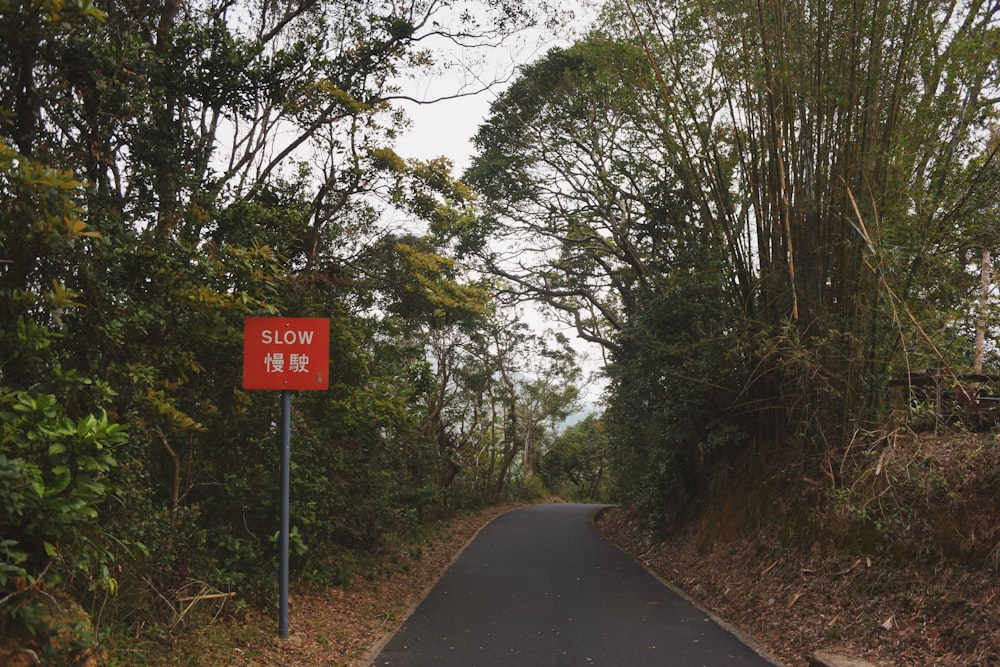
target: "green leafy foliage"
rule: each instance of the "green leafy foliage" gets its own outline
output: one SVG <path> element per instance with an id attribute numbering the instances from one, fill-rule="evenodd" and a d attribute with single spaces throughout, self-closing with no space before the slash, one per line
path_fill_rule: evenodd
<path id="1" fill-rule="evenodd" d="M 45 585 L 52 585 L 82 572 L 85 578 L 91 576 L 106 558 L 107 545 L 100 535 L 99 507 L 107 498 L 110 488 L 110 474 L 117 465 L 113 451 L 126 440 L 122 425 L 109 422 L 107 414 L 89 415 L 75 421 L 66 416 L 55 396 L 50 394 L 32 395 L 25 392 L 13 392 L 0 397 L 0 416 L 4 420 L 0 432 L 0 473 L 6 481 L 0 496 L 6 557 L 6 571 L 0 583 L 8 592 L 15 584 L 14 577 L 35 585 L 47 573 Z M 97 582 L 112 587 L 116 585 L 104 569 Z"/>
<path id="2" fill-rule="evenodd" d="M 677 270 L 664 294 L 641 300 L 643 307 L 620 338 L 621 346 L 609 371 L 612 382 L 612 395 L 606 416 L 612 448 L 611 463 L 613 484 L 618 496 L 645 512 L 655 530 L 666 530 L 676 525 L 689 505 L 707 492 L 713 479 L 738 458 L 747 433 L 746 411 L 736 398 L 747 380 L 748 370 L 738 348 L 733 348 L 732 314 L 721 308 L 723 286 L 710 274 Z"/>
<path id="3" fill-rule="evenodd" d="M 78 199 L 83 187 L 71 173 L 48 168 L 0 143 L 0 190 L 9 221 L 0 230 L 0 247 L 6 259 L 0 278 L 0 308 L 9 324 L 0 331 L 0 475 L 6 480 L 0 492 L 0 516 L 4 557 L 0 585 L 8 595 L 28 589 L 76 580 L 86 587 L 116 588 L 108 566 L 114 556 L 98 513 L 112 490 L 117 453 L 126 441 L 125 428 L 103 408 L 115 394 L 104 380 L 93 380 L 62 362 L 68 324 L 82 306 L 80 292 L 66 286 L 76 265 L 71 261 L 83 242 L 93 242 L 100 237 L 82 221 L 83 210 Z"/>
<path id="4" fill-rule="evenodd" d="M 546 486 L 552 493 L 570 500 L 588 502 L 606 502 L 609 497 L 606 480 L 607 476 L 609 445 L 603 420 L 589 414 L 583 421 L 570 426 L 554 440 L 542 456 L 539 473 Z"/>

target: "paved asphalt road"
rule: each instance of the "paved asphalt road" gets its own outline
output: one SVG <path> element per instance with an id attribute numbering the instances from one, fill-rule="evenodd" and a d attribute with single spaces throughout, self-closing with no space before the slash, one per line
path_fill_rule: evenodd
<path id="1" fill-rule="evenodd" d="M 370 665 L 376 666 L 409 667 L 530 667 L 553 666 L 704 667 L 772 667 L 778 663 L 759 654 L 710 619 L 708 615 L 674 593 L 619 550 L 602 539 L 592 526 L 591 518 L 600 505 L 546 504 L 519 509 L 497 517 L 481 531 Z"/>

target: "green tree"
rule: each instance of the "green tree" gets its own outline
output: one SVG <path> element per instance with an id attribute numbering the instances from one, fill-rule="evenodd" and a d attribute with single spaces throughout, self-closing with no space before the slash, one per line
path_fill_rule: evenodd
<path id="1" fill-rule="evenodd" d="M 43 599 L 42 592 L 70 585 L 102 595 L 112 594 L 119 588 L 114 562 L 140 552 L 142 547 L 108 534 L 108 507 L 115 494 L 115 477 L 126 441 L 126 427 L 107 412 L 116 394 L 105 380 L 84 374 L 65 362 L 61 350 L 74 333 L 70 324 L 81 307 L 81 295 L 65 285 L 80 268 L 79 248 L 97 242 L 99 236 L 82 220 L 82 184 L 68 172 L 56 170 L 15 151 L 0 138 L 0 209 L 5 217 L 0 227 L 0 368 L 0 595 L 0 627 L 7 636 L 42 634 L 46 628 L 30 613 L 17 620 L 25 602 Z M 97 639 L 89 632 L 72 638 L 72 649 L 91 647 Z"/>
<path id="2" fill-rule="evenodd" d="M 986 141 L 995 122 L 995 70 L 990 54 L 996 39 L 995 8 L 991 3 L 907 3 L 892 6 L 839 4 L 785 6 L 732 2 L 707 10 L 698 5 L 677 2 L 655 7 L 625 1 L 609 10 L 610 33 L 640 44 L 657 73 L 660 125 L 670 137 L 670 156 L 698 207 L 700 222 L 725 239 L 735 295 L 750 323 L 763 334 L 757 356 L 763 365 L 748 394 L 771 408 L 770 430 L 782 440 L 796 435 L 790 428 L 835 440 L 858 420 L 877 418 L 887 373 L 931 360 L 936 354 L 918 330 L 946 330 L 969 309 L 976 282 L 957 246 L 971 214 L 964 204 L 981 188 L 996 151 Z M 957 360 L 945 357 L 934 362 L 950 366 Z"/>
<path id="3" fill-rule="evenodd" d="M 641 51 L 623 43 L 594 38 L 564 50 L 553 50 L 527 70 L 492 106 L 490 115 L 474 139 L 478 152 L 464 179 L 482 194 L 483 216 L 493 235 L 486 259 L 491 270 L 506 282 L 510 293 L 538 299 L 577 330 L 583 339 L 614 349 L 614 334 L 622 329 L 639 291 L 658 289 L 656 271 L 649 264 L 651 256 L 666 251 L 666 239 L 653 220 L 684 204 L 671 189 L 672 173 L 655 136 L 649 136 L 643 110 L 657 101 L 649 93 L 653 74 Z"/>
<path id="4" fill-rule="evenodd" d="M 606 485 L 609 445 L 602 418 L 589 414 L 581 421 L 568 427 L 554 439 L 541 458 L 540 474 L 545 484 L 552 492 L 571 500 L 595 502 L 605 502 L 608 498 Z"/>
<path id="5" fill-rule="evenodd" d="M 512 314 L 501 309 L 469 327 L 455 328 L 434 337 L 431 356 L 437 378 L 436 391 L 428 397 L 433 437 L 439 444 L 443 464 L 442 479 L 454 503 L 491 501 L 516 493 L 526 481 L 537 473 L 539 456 L 554 436 L 558 426 L 575 408 L 579 392 L 580 369 L 565 337 L 532 333 L 524 322 L 515 321 Z"/>

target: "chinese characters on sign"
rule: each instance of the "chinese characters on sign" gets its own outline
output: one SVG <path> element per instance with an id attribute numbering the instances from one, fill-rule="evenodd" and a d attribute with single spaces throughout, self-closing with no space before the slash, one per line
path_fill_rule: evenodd
<path id="1" fill-rule="evenodd" d="M 324 390 L 328 388 L 329 349 L 329 320 L 322 318 L 246 318 L 244 329 L 244 364 L 243 385 L 244 389 L 311 390 Z"/>
<path id="2" fill-rule="evenodd" d="M 310 356 L 303 354 L 290 353 L 288 357 L 287 372 L 292 373 L 304 373 L 309 371 Z M 267 373 L 282 373 L 286 371 L 285 358 L 284 353 L 278 352 L 273 353 L 269 353 L 265 356 L 264 360 Z"/>

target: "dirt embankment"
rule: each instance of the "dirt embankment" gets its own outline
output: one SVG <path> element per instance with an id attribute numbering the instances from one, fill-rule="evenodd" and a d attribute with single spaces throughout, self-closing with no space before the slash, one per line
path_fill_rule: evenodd
<path id="1" fill-rule="evenodd" d="M 966 667 L 1000 665 L 1000 441 L 996 436 L 931 437 L 897 432 L 831 458 L 816 480 L 791 470 L 742 490 L 738 484 L 704 508 L 688 526 L 664 540 L 653 540 L 635 516 L 623 510 L 604 515 L 601 527 L 608 537 L 644 564 L 758 641 L 791 667 L 804 667 L 813 651 L 832 648 L 882 666 L 905 667 L 947 666 Z"/>

